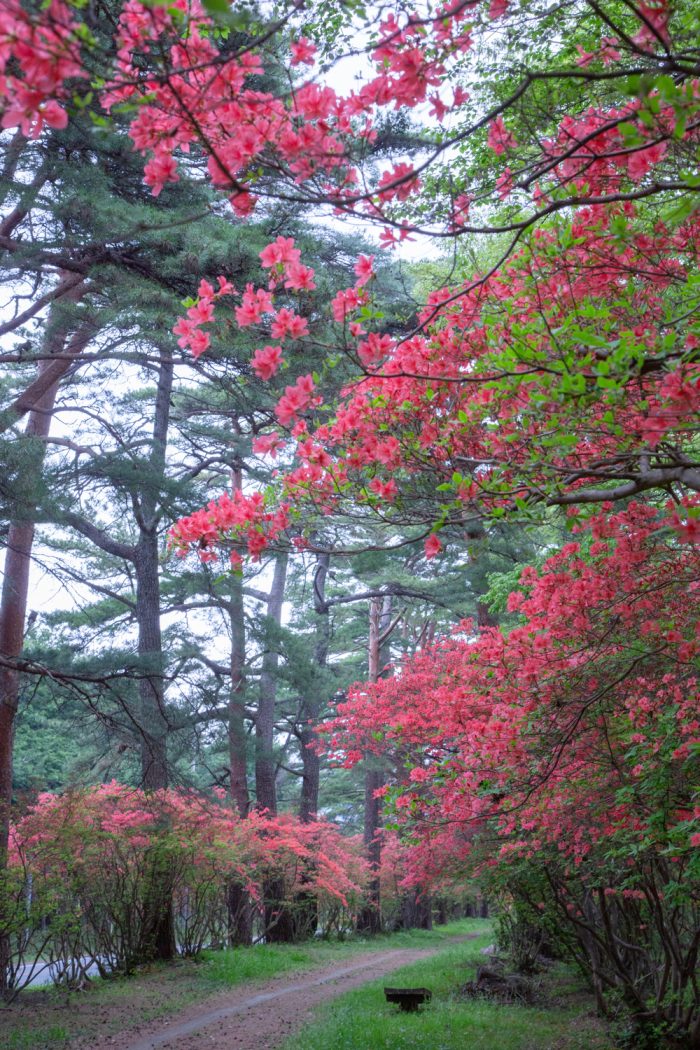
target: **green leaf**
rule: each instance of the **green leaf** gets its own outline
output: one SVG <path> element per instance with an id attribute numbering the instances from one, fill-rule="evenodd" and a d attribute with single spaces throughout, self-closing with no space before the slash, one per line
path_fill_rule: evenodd
<path id="1" fill-rule="evenodd" d="M 203 0 L 203 6 L 208 13 L 212 15 L 228 15 L 230 12 L 230 5 L 229 0 Z"/>

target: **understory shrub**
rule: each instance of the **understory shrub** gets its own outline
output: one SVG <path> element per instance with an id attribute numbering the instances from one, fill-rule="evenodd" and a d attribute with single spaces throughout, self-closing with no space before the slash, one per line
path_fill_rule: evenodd
<path id="1" fill-rule="evenodd" d="M 227 944 L 229 925 L 229 888 L 234 883 L 242 888 L 253 909 L 256 938 L 269 939 L 283 912 L 300 917 L 295 929 L 299 936 L 351 925 L 362 898 L 367 869 L 358 839 L 345 837 L 327 821 L 303 824 L 294 817 L 253 813 L 243 821 L 225 801 L 173 791 L 146 792 L 115 783 L 42 797 L 12 829 L 10 864 L 1 892 L 0 921 L 11 945 L 7 984 L 11 995 L 32 980 L 40 970 L 50 966 L 54 981 L 71 986 L 81 985 L 93 965 L 101 975 L 129 971 L 149 956 L 154 904 L 168 912 L 178 953 L 196 956 L 204 946 Z M 265 888 L 275 884 L 274 908 L 269 906 Z"/>

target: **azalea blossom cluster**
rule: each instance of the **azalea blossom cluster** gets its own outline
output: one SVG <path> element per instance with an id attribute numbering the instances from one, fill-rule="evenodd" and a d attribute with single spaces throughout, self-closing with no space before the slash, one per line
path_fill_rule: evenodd
<path id="1" fill-rule="evenodd" d="M 518 142 L 500 115 L 489 124 L 487 144 L 496 156 L 509 158 L 515 167 L 505 166 L 496 179 L 494 186 L 501 200 L 508 199 L 516 188 L 520 190 L 535 186 L 530 196 L 537 206 L 545 208 L 555 202 L 559 191 L 572 189 L 585 197 L 599 198 L 621 191 L 627 182 L 638 184 L 665 159 L 675 128 L 689 120 L 692 129 L 683 136 L 691 143 L 699 138 L 693 125 L 700 103 L 700 84 L 694 83 L 674 105 L 660 103 L 657 95 L 647 100 L 635 99 L 619 109 L 591 109 L 580 116 L 563 118 L 555 138 L 542 142 L 542 156 L 532 168 L 515 168 Z M 646 106 L 651 106 L 655 117 L 649 121 Z"/>
<path id="2" fill-rule="evenodd" d="M 223 276 L 219 276 L 217 290 L 205 279 L 201 280 L 198 289 L 198 299 L 187 308 L 187 316 L 179 319 L 173 328 L 173 332 L 178 338 L 178 343 L 183 349 L 188 348 L 196 359 L 211 345 L 211 332 L 203 330 L 202 325 L 214 322 L 215 318 L 215 301 L 223 296 L 236 294 L 235 287 Z"/>
<path id="3" fill-rule="evenodd" d="M 652 232 L 634 204 L 581 208 L 572 220 L 539 232 L 505 265 L 474 288 L 445 289 L 430 296 L 417 333 L 403 339 L 367 329 L 361 319 L 369 282 L 374 279 L 374 259 L 361 256 L 356 265 L 357 284 L 338 292 L 331 305 L 341 345 L 349 345 L 364 373 L 343 391 L 332 420 L 312 430 L 302 413 L 319 403 L 312 376 L 302 376 L 285 391 L 275 410 L 281 427 L 291 428 L 297 462 L 283 477 L 284 505 L 312 500 L 326 513 L 341 509 L 346 498 L 380 504 L 384 513 L 421 486 L 428 468 L 436 480 L 434 511 L 461 521 L 465 513 L 499 514 L 523 501 L 582 503 L 617 495 L 604 464 L 617 463 L 613 478 L 630 478 L 624 494 L 658 484 L 667 469 L 670 478 L 696 487 L 693 471 L 675 458 L 695 440 L 700 402 L 700 368 L 695 357 L 700 341 L 700 318 L 694 310 L 683 310 L 700 256 L 700 223 L 695 213 L 675 228 L 658 222 Z M 287 284 L 287 268 L 302 265 L 292 241 L 281 237 L 262 252 L 274 289 L 248 289 L 245 305 L 237 313 L 239 324 L 259 322 L 265 312 L 279 328 L 300 324 L 296 314 L 274 308 L 274 290 Z M 270 379 L 283 360 L 281 344 L 257 350 L 252 361 L 262 379 Z M 257 437 L 255 450 L 275 453 L 289 440 L 277 430 Z M 431 531 L 424 550 L 429 559 L 442 550 L 441 536 Z M 681 538 L 694 540 L 694 515 L 677 521 Z M 200 537 L 188 526 L 193 544 Z M 675 313 L 682 319 L 669 327 Z"/>
<path id="4" fill-rule="evenodd" d="M 383 792 L 393 822 L 403 831 L 410 849 L 406 879 L 421 885 L 453 876 L 480 878 L 527 922 L 545 931 L 589 972 L 600 977 L 598 1007 L 607 1013 L 607 989 L 623 992 L 633 1018 L 642 1015 L 690 1046 L 700 1015 L 700 1004 L 693 988 L 697 938 L 697 888 L 700 877 L 700 635 L 697 612 L 700 583 L 700 547 L 681 544 L 671 526 L 677 522 L 696 523 L 700 504 L 692 497 L 664 509 L 633 503 L 617 514 L 609 504 L 587 524 L 575 526 L 576 537 L 537 568 L 525 568 L 507 606 L 520 620 L 510 632 L 463 623 L 453 634 L 415 654 L 389 678 L 357 685 L 324 730 L 331 753 L 351 767 L 373 751 L 394 766 Z M 678 977 L 671 993 L 664 976 L 674 967 Z"/>
<path id="5" fill-rule="evenodd" d="M 241 217 L 251 213 L 257 200 L 248 187 L 248 168 L 265 154 L 269 162 L 287 171 L 298 184 L 315 179 L 322 195 L 356 194 L 360 179 L 351 162 L 351 142 L 373 137 L 372 119 L 377 106 L 413 106 L 425 101 L 428 88 L 438 86 L 448 56 L 469 46 L 469 33 L 460 27 L 468 15 L 466 3 L 440 13 L 430 27 L 436 38 L 435 55 L 430 57 L 417 43 L 422 31 L 418 17 L 401 28 L 392 15 L 382 24 L 379 43 L 373 56 L 380 72 L 357 92 L 343 98 L 330 87 L 310 80 L 296 84 L 289 101 L 247 86 L 248 82 L 265 71 L 254 45 L 227 56 L 220 53 L 215 23 L 198 0 L 176 0 L 168 7 L 126 0 L 119 15 L 113 75 L 100 95 L 106 109 L 137 102 L 139 108 L 129 131 L 136 149 L 147 155 L 144 175 L 155 196 L 178 177 L 178 157 L 196 145 L 205 149 L 212 185 L 228 193 L 235 212 Z M 84 33 L 61 0 L 52 0 L 48 6 L 30 15 L 17 3 L 10 5 L 0 24 L 0 54 L 5 62 L 11 55 L 20 58 L 21 78 L 9 77 L 3 86 L 6 98 L 13 94 L 18 100 L 4 115 L 4 127 L 19 126 L 36 135 L 45 121 L 55 127 L 65 126 L 67 117 L 57 100 L 68 95 L 67 79 L 84 76 L 81 45 L 87 54 L 97 43 L 88 31 Z M 403 198 L 419 187 L 407 165 L 385 171 L 380 184 L 383 199 Z M 316 48 L 306 37 L 292 35 L 288 41 L 290 68 L 298 69 L 314 65 Z M 293 8 L 279 24 L 289 21 Z"/>
<path id="6" fill-rule="evenodd" d="M 33 12 L 16 3 L 5 4 L 0 23 L 0 64 L 17 61 L 17 71 L 0 78 L 0 95 L 8 100 L 2 124 L 38 137 L 44 124 L 62 128 L 68 119 L 64 104 L 76 79 L 109 110 L 125 105 L 137 108 L 129 130 L 135 148 L 145 156 L 145 179 L 155 196 L 178 178 L 179 163 L 196 149 L 203 151 L 211 184 L 229 196 L 235 214 L 245 218 L 256 206 L 251 174 L 262 161 L 313 201 L 329 201 L 345 211 L 360 210 L 371 222 L 383 224 L 382 243 L 390 247 L 410 237 L 412 225 L 400 208 L 422 191 L 420 172 L 405 160 L 394 162 L 373 180 L 356 167 L 357 148 L 374 139 L 377 114 L 385 107 L 413 109 L 427 103 L 439 121 L 464 107 L 470 96 L 458 82 L 445 93 L 473 45 L 475 33 L 514 14 L 506 0 L 484 5 L 466 1 L 448 4 L 434 13 L 386 14 L 370 54 L 376 68 L 363 85 L 343 97 L 320 78 L 296 80 L 287 98 L 250 86 L 265 70 L 256 42 L 230 53 L 222 48 L 216 24 L 198 0 L 176 0 L 168 6 L 126 0 L 118 17 L 113 67 L 104 87 L 87 83 L 87 64 L 98 46 L 95 37 L 62 0 L 53 0 Z M 469 204 L 497 192 L 504 200 L 516 188 L 539 208 L 561 189 L 599 196 L 622 188 L 625 179 L 637 182 L 662 161 L 675 140 L 696 141 L 700 89 L 694 80 L 669 98 L 639 97 L 616 109 L 595 108 L 563 119 L 554 136 L 539 141 L 540 157 L 519 154 L 527 146 L 518 140 L 501 109 L 475 121 L 471 134 L 483 137 L 496 156 L 509 163 L 487 186 L 467 187 L 439 208 L 453 232 L 469 228 Z M 666 0 L 639 10 L 639 29 L 625 44 L 651 60 L 671 40 Z M 315 66 L 315 45 L 293 29 L 293 7 L 281 16 L 277 31 L 285 32 L 289 66 L 295 77 Z M 579 57 L 579 68 L 622 66 L 626 57 L 614 38 L 602 35 L 599 48 Z"/>
<path id="7" fill-rule="evenodd" d="M 40 17 L 33 18 L 18 0 L 7 0 L 0 11 L 0 101 L 6 102 L 0 126 L 4 129 L 18 127 L 24 136 L 34 139 L 39 137 L 45 125 L 52 128 L 64 128 L 69 120 L 63 103 L 69 94 L 66 80 L 86 77 L 81 58 L 77 23 L 73 9 L 61 0 L 52 0 L 44 6 Z"/>
<path id="8" fill-rule="evenodd" d="M 258 491 L 249 494 L 237 489 L 230 493 L 225 493 L 191 515 L 182 518 L 169 530 L 169 544 L 181 556 L 185 556 L 193 546 L 197 548 L 200 560 L 205 562 L 214 560 L 217 556 L 217 550 L 223 542 L 233 536 L 242 544 L 251 560 L 258 560 L 271 541 L 289 527 L 290 519 L 290 506 L 283 502 L 272 506 L 264 494 Z M 233 568 L 240 568 L 242 561 L 241 553 L 234 549 L 230 556 Z"/>
<path id="9" fill-rule="evenodd" d="M 347 493 L 381 493 L 385 506 L 411 493 L 412 477 L 419 486 L 429 468 L 450 514 L 458 520 L 466 513 L 501 513 L 519 500 L 569 503 L 605 499 L 605 484 L 616 494 L 605 467 L 606 458 L 619 464 L 614 476 L 630 479 L 627 493 L 658 483 L 653 469 L 671 469 L 676 449 L 692 448 L 700 407 L 700 368 L 695 357 L 700 340 L 700 318 L 692 309 L 683 313 L 700 253 L 700 226 L 696 214 L 674 229 L 659 222 L 652 234 L 637 209 L 631 204 L 615 207 L 596 206 L 579 210 L 572 223 L 539 232 L 517 256 L 474 288 L 442 290 L 429 298 L 420 332 L 398 341 L 385 335 L 361 333 L 356 350 L 366 375 L 346 388 L 333 421 L 314 430 L 312 447 L 326 450 L 336 503 Z M 683 317 L 660 347 L 661 334 L 675 313 Z M 693 472 L 678 468 L 676 480 L 696 488 Z M 432 535 L 427 554 L 439 552 L 439 537 Z M 297 451 L 302 459 L 310 446 L 306 434 Z"/>
<path id="10" fill-rule="evenodd" d="M 488 826 L 500 837 L 502 857 L 532 856 L 549 844 L 574 866 L 602 864 L 614 837 L 664 851 L 671 842 L 682 860 L 700 845 L 700 799 L 694 777 L 700 752 L 700 632 L 695 611 L 700 590 L 700 550 L 674 543 L 655 508 L 634 503 L 624 512 L 599 514 L 569 543 L 537 569 L 526 568 L 507 605 L 523 619 L 507 634 L 490 627 L 475 637 L 473 625 L 464 622 L 453 635 L 420 652 L 389 678 L 356 686 L 327 727 L 328 747 L 351 766 L 367 751 L 415 756 L 390 793 L 398 819 L 424 840 L 414 853 L 425 874 L 468 859 L 475 834 Z M 657 793 L 667 795 L 672 784 L 661 829 Z"/>
<path id="11" fill-rule="evenodd" d="M 301 253 L 292 238 L 279 236 L 260 252 L 261 267 L 268 272 L 267 288 L 248 283 L 234 312 L 239 329 L 268 325 L 271 337 L 280 341 L 275 345 L 269 344 L 254 350 L 250 365 L 258 378 L 269 382 L 285 364 L 283 345 L 287 340 L 298 340 L 309 334 L 308 320 L 288 307 L 276 305 L 275 294 L 301 293 L 315 289 L 313 269 L 301 263 Z M 207 507 L 180 520 L 170 531 L 170 543 L 183 555 L 195 544 L 202 560 L 215 559 L 217 542 L 233 537 L 246 546 L 249 555 L 256 557 L 289 526 L 289 504 L 283 503 L 276 512 L 267 509 L 262 495 L 237 492 L 210 502 Z M 323 403 L 311 374 L 304 374 L 285 388 L 276 405 L 275 412 L 280 427 L 290 430 L 298 442 L 297 450 L 303 464 L 284 479 L 291 493 L 323 481 L 330 496 L 332 485 L 324 475 L 332 461 L 319 445 L 308 439 L 308 428 L 303 414 Z M 208 346 L 211 337 L 199 327 L 214 320 L 214 299 L 236 292 L 225 278 L 220 277 L 217 293 L 205 280 L 200 283 L 197 300 L 173 328 L 181 346 L 190 348 L 196 357 Z M 367 301 L 367 287 L 375 279 L 374 256 L 359 255 L 354 268 L 357 280 L 353 286 L 338 292 L 331 305 L 334 317 L 341 324 Z M 368 337 L 358 345 L 358 357 L 365 361 L 381 359 L 395 344 L 389 337 L 368 334 L 358 321 L 350 321 L 348 327 L 353 338 Z M 286 443 L 280 432 L 259 435 L 253 442 L 253 451 L 274 456 Z M 394 453 L 392 442 L 389 438 L 376 452 L 388 465 Z M 387 482 L 381 490 L 386 498 L 391 492 L 391 483 Z M 240 566 L 240 556 L 235 550 L 231 558 L 236 566 Z"/>

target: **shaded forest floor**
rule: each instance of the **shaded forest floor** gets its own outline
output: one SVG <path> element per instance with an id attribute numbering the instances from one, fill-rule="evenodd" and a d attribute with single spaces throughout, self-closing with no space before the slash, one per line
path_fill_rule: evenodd
<path id="1" fill-rule="evenodd" d="M 470 1047 L 527 1050 L 611 1050 L 587 996 L 561 983 L 555 999 L 545 1008 L 509 1006 L 484 1001 L 455 1002 L 456 987 L 470 979 L 492 934 L 486 922 L 469 919 L 431 932 L 418 931 L 365 941 L 261 947 L 207 955 L 199 962 L 189 961 L 142 970 L 132 978 L 93 982 L 86 992 L 66 994 L 54 989 L 28 991 L 0 1011 L 0 1045 L 8 1050 L 49 1050 L 71 1046 L 81 1050 L 148 1050 L 158 1047 L 186 1050 L 211 1046 L 221 1050 L 269 1050 L 280 1047 L 332 1050 L 362 1050 Z M 433 987 L 434 1003 L 418 1015 L 405 1015 L 383 1003 L 384 976 L 410 964 L 399 980 Z M 327 1011 L 314 1021 L 316 1007 Z"/>

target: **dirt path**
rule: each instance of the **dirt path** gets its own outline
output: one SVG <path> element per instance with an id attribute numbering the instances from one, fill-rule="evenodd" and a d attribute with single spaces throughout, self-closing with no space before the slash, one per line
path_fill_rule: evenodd
<path id="1" fill-rule="evenodd" d="M 161 1020 L 88 1044 L 79 1044 L 86 1050 L 119 1050 L 200 1050 L 208 1046 L 223 1050 L 276 1050 L 291 1033 L 302 1026 L 316 1006 L 363 984 L 383 976 L 403 966 L 435 954 L 440 948 L 430 949 L 396 949 L 379 953 L 375 951 L 354 956 L 351 962 L 343 966 L 335 964 L 314 970 L 290 980 L 288 974 L 266 982 L 236 988 L 211 998 L 174 1016 L 167 1023 Z"/>

